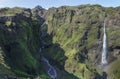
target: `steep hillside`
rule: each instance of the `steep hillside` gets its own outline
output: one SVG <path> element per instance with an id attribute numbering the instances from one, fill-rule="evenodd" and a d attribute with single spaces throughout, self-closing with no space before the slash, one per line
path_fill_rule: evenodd
<path id="1" fill-rule="evenodd" d="M 32 77 L 33 75 L 37 75 L 38 70 L 40 73 L 40 61 L 39 63 L 40 58 L 40 54 L 38 53 L 37 53 L 39 49 L 40 45 L 39 30 L 41 25 L 38 22 L 38 21 L 32 19 L 30 15 L 29 17 L 29 9 L 25 11 L 25 10 L 17 8 L 15 10 L 13 13 L 14 7 L 13 9 L 8 9 L 4 8 L 6 9 L 1 9 L 2 13 L 1 12 L 0 23 L 0 43 L 1 51 L 3 51 L 4 59 L 7 62 L 4 64 L 8 65 L 12 72 L 14 72 L 19 75 L 27 77 L 31 76 Z M 22 12 L 16 13 L 14 13 L 17 10 Z M 11 13 L 8 12 L 12 11 L 11 12 Z M 3 12 L 4 14 L 4 15 L 2 14 Z M 24 10 L 22 11 L 20 10 Z M 5 74 L 4 72 L 3 74 Z"/>
<path id="2" fill-rule="evenodd" d="M 119 61 L 120 55 L 120 7 L 113 8 L 111 7 L 107 8 L 99 5 L 82 5 L 80 6 L 64 6 L 57 8 L 51 8 L 47 10 L 43 9 L 42 7 L 38 6 L 32 9 L 22 8 L 17 7 L 13 8 L 4 8 L 0 9 L 0 79 L 8 79 L 4 76 L 15 78 L 13 77 L 18 77 L 18 79 L 25 78 L 29 78 L 33 79 L 38 76 L 43 79 L 50 79 L 50 78 L 47 73 L 45 67 L 46 66 L 41 60 L 41 56 L 43 56 L 47 58 L 52 66 L 54 66 L 57 71 L 57 79 L 99 79 L 104 78 L 104 74 L 107 74 L 110 79 L 119 79 L 120 69 L 119 71 L 120 59 Z M 101 61 L 102 44 L 103 34 L 103 24 L 105 18 L 107 21 L 106 27 L 107 37 L 107 46 L 108 50 L 107 55 L 107 59 L 108 63 L 104 72 L 100 69 Z M 39 49 L 43 49 L 42 53 Z"/>
<path id="3" fill-rule="evenodd" d="M 80 6 L 73 7 L 69 6 L 63 6 L 59 8 L 51 8 L 47 11 L 46 16 L 46 22 L 45 22 L 48 27 L 48 35 L 49 33 L 52 37 L 53 35 L 53 43 L 56 44 L 56 43 L 60 44 L 60 46 L 65 52 L 65 56 L 68 58 L 60 65 L 64 66 L 65 70 L 73 74 L 79 78 L 84 79 L 93 79 L 93 78 L 97 79 L 96 74 L 99 74 L 100 77 L 102 71 L 97 68 L 101 63 L 102 42 L 103 34 L 103 23 L 104 19 L 107 19 L 107 26 L 106 24 L 108 43 L 108 54 L 107 59 L 109 63 L 117 59 L 115 58 L 119 58 L 120 53 L 119 55 L 120 50 L 119 46 L 120 46 L 119 42 L 120 40 L 120 34 L 119 36 L 120 30 L 120 17 L 120 8 L 107 8 L 97 5 L 82 5 Z M 57 62 L 61 62 L 65 59 L 59 55 L 61 55 L 59 51 L 58 53 L 58 50 L 54 51 L 55 47 L 49 46 L 46 50 L 45 52 L 48 57 L 57 61 Z M 119 69 L 117 68 L 113 68 L 114 70 Z M 120 71 L 117 71 L 119 75 L 119 73 Z M 117 78 L 112 78 L 115 79 Z"/>

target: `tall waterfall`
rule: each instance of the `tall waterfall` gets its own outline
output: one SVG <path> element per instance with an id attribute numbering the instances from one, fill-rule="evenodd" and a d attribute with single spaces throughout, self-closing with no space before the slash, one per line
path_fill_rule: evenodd
<path id="1" fill-rule="evenodd" d="M 104 20 L 104 30 L 103 43 L 102 56 L 101 64 L 107 64 L 106 56 L 107 54 L 107 41 L 106 38 L 107 40 L 106 33 L 106 27 L 105 29 L 106 24 L 106 20 Z"/>

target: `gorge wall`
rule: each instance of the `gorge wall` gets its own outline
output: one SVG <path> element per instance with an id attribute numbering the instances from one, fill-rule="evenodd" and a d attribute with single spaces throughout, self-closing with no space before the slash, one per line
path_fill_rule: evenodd
<path id="1" fill-rule="evenodd" d="M 4 8 L 0 9 L 0 75 L 1 79 L 7 79 L 3 76 L 12 77 L 22 78 L 24 77 L 25 79 L 29 77 L 29 78 L 33 79 L 38 76 L 43 79 L 50 79 L 45 70 L 45 65 L 41 60 L 41 56 L 44 55 L 49 61 L 52 66 L 54 66 L 57 71 L 58 77 L 57 75 L 57 79 L 102 79 L 103 75 L 102 71 L 98 67 L 101 63 L 102 46 L 103 30 L 103 24 L 105 17 L 107 20 L 106 25 L 107 43 L 108 52 L 107 55 L 108 66 L 105 68 L 107 74 L 110 79 L 119 79 L 120 69 L 119 70 L 120 62 L 120 33 L 120 7 L 112 8 L 114 7 L 103 7 L 99 5 L 82 5 L 80 6 L 62 6 L 58 8 L 54 8 L 54 7 L 47 10 L 43 9 L 42 7 L 38 6 L 33 9 L 19 8 L 20 7 L 10 8 Z M 44 50 L 40 54 L 39 50 L 40 48 L 44 48 Z"/>

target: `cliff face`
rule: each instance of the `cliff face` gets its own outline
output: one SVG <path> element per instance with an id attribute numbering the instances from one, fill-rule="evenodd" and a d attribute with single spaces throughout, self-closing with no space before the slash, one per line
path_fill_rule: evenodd
<path id="1" fill-rule="evenodd" d="M 4 59 L 6 62 L 1 65 L 7 64 L 9 70 L 14 72 L 19 75 L 25 76 L 29 76 L 36 75 L 39 70 L 39 63 L 40 55 L 41 54 L 37 53 L 39 49 L 40 45 L 39 30 L 41 25 L 37 22 L 39 21 L 34 20 L 26 14 L 22 13 L 20 13 L 13 16 L 13 15 L 8 16 L 6 15 L 0 17 L 0 43 L 1 51 L 3 51 Z M 0 73 L 3 74 L 7 74 L 5 73 Z"/>
<path id="2" fill-rule="evenodd" d="M 42 64 L 41 59 L 41 55 L 43 55 L 47 58 L 48 58 L 51 64 L 55 67 L 58 72 L 58 79 L 101 79 L 102 77 L 102 71 L 98 68 L 101 63 L 102 42 L 103 34 L 103 22 L 106 17 L 107 21 L 106 27 L 107 37 L 107 45 L 108 50 L 107 55 L 107 60 L 109 64 L 108 65 L 105 70 L 108 75 L 111 79 L 119 79 L 120 70 L 118 68 L 120 64 L 119 65 L 120 59 L 119 61 L 120 53 L 120 34 L 119 36 L 120 30 L 120 7 L 112 8 L 107 8 L 97 5 L 82 5 L 80 6 L 73 7 L 69 6 L 64 6 L 57 8 L 51 8 L 47 10 L 44 9 L 39 6 L 31 10 L 29 9 L 16 8 L 10 9 L 9 8 L 0 10 L 0 38 L 1 56 L 0 54 L 1 62 L 1 66 L 5 67 L 6 71 L 8 70 L 11 74 L 15 75 L 16 74 L 20 76 L 30 77 L 34 77 L 35 76 L 40 75 L 40 77 L 44 79 L 49 78 L 49 77 L 45 75 L 43 62 Z M 40 48 L 44 48 L 44 51 L 41 53 L 38 52 Z M 14 72 L 15 74 L 12 73 Z"/>
<path id="3" fill-rule="evenodd" d="M 114 62 L 113 61 L 117 58 L 119 58 L 119 54 L 120 50 L 119 47 L 120 45 L 118 41 L 120 41 L 119 35 L 120 31 L 120 23 L 119 19 L 120 15 L 120 8 L 107 8 L 96 5 L 92 6 L 90 5 L 84 6 L 85 5 L 81 6 L 72 7 L 68 6 L 64 6 L 57 8 L 50 8 L 46 13 L 47 17 L 45 22 L 48 26 L 48 34 L 52 35 L 53 37 L 53 43 L 57 43 L 61 45 L 60 46 L 65 52 L 65 54 L 64 54 L 67 58 L 64 64 L 63 63 L 60 65 L 63 65 L 66 71 L 67 71 L 82 79 L 97 78 L 95 75 L 95 74 L 99 74 L 100 76 L 101 72 L 97 67 L 101 64 L 102 43 L 103 35 L 103 23 L 104 19 L 107 19 L 106 29 L 107 33 L 107 43 L 108 47 L 107 58 L 108 63 Z M 50 48 L 46 48 L 46 55 L 52 59 L 57 60 L 55 61 L 60 62 L 61 57 L 58 56 L 60 54 L 56 51 L 57 52 L 53 52 L 55 51 L 53 47 L 48 47 Z M 112 68 L 114 72 L 119 68 Z M 112 71 L 111 74 L 113 73 L 115 75 Z M 108 73 L 109 71 L 109 70 L 107 71 Z M 109 75 L 111 73 L 107 74 Z M 118 72 L 119 74 L 119 69 Z M 118 78 L 120 77 L 115 77 Z"/>

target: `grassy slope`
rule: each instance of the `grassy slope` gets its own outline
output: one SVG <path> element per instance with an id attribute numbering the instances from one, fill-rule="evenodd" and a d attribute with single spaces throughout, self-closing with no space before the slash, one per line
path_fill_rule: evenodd
<path id="1" fill-rule="evenodd" d="M 38 51 L 40 46 L 41 46 L 39 37 L 42 31 L 48 34 L 42 39 L 47 43 L 48 49 L 46 46 L 46 50 L 44 52 L 47 58 L 49 58 L 51 63 L 59 69 L 63 69 L 60 73 L 65 73 L 63 77 L 63 79 L 87 79 L 91 78 L 91 79 L 95 78 L 96 74 L 101 75 L 101 72 L 90 62 L 96 60 L 96 55 L 90 52 L 92 51 L 89 50 L 94 50 L 94 48 L 99 47 L 98 42 L 102 39 L 100 34 L 100 37 L 98 37 L 98 31 L 102 32 L 101 28 L 104 18 L 104 12 L 106 12 L 106 16 L 109 20 L 108 19 L 110 25 L 108 25 L 107 30 L 109 41 L 109 45 L 115 45 L 112 47 L 119 46 L 119 40 L 120 42 L 119 35 L 119 23 L 118 21 L 118 25 L 112 25 L 114 22 L 109 21 L 114 19 L 114 18 L 118 20 L 119 14 L 119 8 L 113 9 L 115 8 L 104 8 L 100 6 L 96 5 L 94 6 L 86 5 L 88 6 L 67 7 L 61 7 L 55 10 L 56 9 L 51 10 L 53 9 L 47 11 L 48 13 L 46 21 L 46 25 L 43 25 L 40 29 L 40 25 L 35 22 L 37 21 L 30 20 L 32 21 L 25 20 L 21 20 L 19 23 L 7 21 L 5 22 L 5 26 L 1 24 L 0 25 L 0 45 L 7 56 L 6 60 L 14 71 L 14 72 L 20 76 L 24 76 L 26 77 L 30 76 L 32 77 L 36 75 L 40 75 L 43 79 L 49 79 L 49 77 L 45 75 L 45 74 L 39 62 L 40 57 Z M 0 12 L 2 16 L 12 16 L 23 12 L 23 9 L 19 8 L 15 8 L 11 9 L 1 9 Z M 118 78 L 119 71 L 116 71 L 118 66 L 117 67 L 115 63 L 116 69 L 112 70 L 110 74 L 113 74 Z M 30 16 L 30 12 L 24 12 L 24 15 L 26 15 L 26 18 Z M 11 24 L 13 24 L 16 29 L 17 27 L 17 30 L 11 29 Z M 74 77 L 73 75 L 77 76 L 78 78 Z M 64 69 L 68 72 L 63 71 Z M 71 73 L 72 74 L 68 74 L 67 72 Z M 89 52 L 90 56 L 87 54 Z M 114 29 L 112 28 L 117 27 Z M 118 39 L 116 40 L 113 39 Z"/>
<path id="2" fill-rule="evenodd" d="M 95 77 L 95 73 L 98 73 L 100 76 L 100 71 L 94 67 L 92 63 L 90 63 L 93 56 L 94 58 L 93 60 L 96 60 L 96 57 L 94 57 L 94 53 L 93 55 L 91 53 L 90 57 L 88 56 L 87 55 L 85 51 L 81 51 L 86 47 L 88 51 L 88 53 L 90 53 L 89 50 L 93 50 L 95 48 L 99 47 L 98 42 L 103 39 L 102 38 L 101 36 L 102 34 L 102 29 L 104 17 L 104 13 L 106 12 L 105 18 L 106 17 L 107 19 L 111 19 L 110 17 L 114 15 L 114 16 L 118 14 L 118 11 L 113 9 L 114 8 L 104 8 L 100 6 L 94 5 L 96 6 L 80 6 L 80 8 L 78 7 L 61 7 L 53 11 L 50 9 L 51 14 L 50 15 L 52 16 L 49 16 L 46 23 L 48 24 L 48 33 L 53 35 L 53 40 L 52 40 L 54 44 L 56 43 L 60 44 L 60 47 L 64 50 L 65 54 L 64 54 L 67 58 L 63 66 L 64 66 L 66 71 L 73 74 L 79 78 L 86 79 L 93 78 Z M 111 25 L 110 27 L 107 27 L 108 37 L 110 38 L 113 34 L 117 35 L 118 34 L 118 36 L 117 37 L 116 35 L 117 40 L 110 40 L 109 42 L 116 46 L 120 44 L 116 43 L 119 41 L 119 32 L 115 30 L 111 32 L 108 28 L 112 29 Z M 50 56 L 48 57 L 55 59 L 53 60 L 59 61 L 59 60 L 61 57 L 56 54 Z M 54 51 L 54 48 L 49 48 L 48 51 L 51 51 L 51 55 Z M 85 41 L 84 36 L 88 36 L 88 39 L 86 40 Z M 98 38 L 98 31 L 100 31 L 101 34 Z M 85 33 L 87 30 L 89 34 L 85 35 Z M 58 56 L 56 57 L 55 55 L 56 55 Z M 87 56 L 88 58 L 86 58 Z"/>

